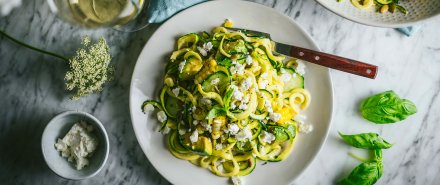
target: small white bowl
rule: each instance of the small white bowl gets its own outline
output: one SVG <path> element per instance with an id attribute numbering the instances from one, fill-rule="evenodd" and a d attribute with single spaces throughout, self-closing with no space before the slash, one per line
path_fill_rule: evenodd
<path id="1" fill-rule="evenodd" d="M 58 175 L 67 179 L 80 180 L 95 176 L 104 166 L 107 160 L 109 153 L 109 141 L 107 133 L 101 122 L 93 116 L 87 113 L 78 111 L 66 111 L 54 117 L 47 125 L 43 133 L 41 142 L 42 152 L 45 160 L 50 169 Z M 82 170 L 76 170 L 75 163 L 67 161 L 67 158 L 62 157 L 60 152 L 58 152 L 54 146 L 58 138 L 63 138 L 75 123 L 79 122 L 79 121 L 83 120 L 94 127 L 94 133 L 98 140 L 98 147 L 94 153 L 89 159 L 89 165 L 84 167 Z"/>

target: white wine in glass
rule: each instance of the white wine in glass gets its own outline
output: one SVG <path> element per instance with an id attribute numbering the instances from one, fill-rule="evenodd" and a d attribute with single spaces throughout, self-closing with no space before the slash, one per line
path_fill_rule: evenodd
<path id="1" fill-rule="evenodd" d="M 146 15 L 144 15 L 148 6 L 148 2 L 146 5 L 144 0 L 47 0 L 48 3 L 52 11 L 56 13 L 62 18 L 72 23 L 89 28 L 95 28 L 108 26 L 112 27 L 121 28 L 129 25 L 130 29 L 138 29 L 148 24 Z M 143 20 L 134 21 L 142 13 Z"/>

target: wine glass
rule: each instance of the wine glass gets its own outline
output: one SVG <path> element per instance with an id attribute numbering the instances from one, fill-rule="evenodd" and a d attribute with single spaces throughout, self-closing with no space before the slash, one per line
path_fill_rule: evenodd
<path id="1" fill-rule="evenodd" d="M 53 12 L 58 14 L 58 16 L 67 21 L 74 24 L 89 28 L 112 27 L 118 30 L 127 31 L 136 31 L 148 26 L 148 18 L 147 11 L 149 4 L 149 0 L 47 0 L 50 8 Z"/>

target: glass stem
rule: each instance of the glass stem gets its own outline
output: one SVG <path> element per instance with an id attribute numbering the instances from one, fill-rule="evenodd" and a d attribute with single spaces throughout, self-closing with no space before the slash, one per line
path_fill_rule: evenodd
<path id="1" fill-rule="evenodd" d="M 38 52 L 49 55 L 55 57 L 56 57 L 63 60 L 67 62 L 69 61 L 69 59 L 60 55 L 47 51 L 43 50 L 27 44 L 16 39 L 4 32 L 5 31 L 0 30 L 0 35 L 2 35 L 12 41 L 19 45 L 23 46 Z"/>

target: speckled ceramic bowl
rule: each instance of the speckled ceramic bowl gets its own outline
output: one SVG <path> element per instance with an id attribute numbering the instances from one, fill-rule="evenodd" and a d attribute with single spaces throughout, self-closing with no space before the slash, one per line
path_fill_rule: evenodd
<path id="1" fill-rule="evenodd" d="M 440 0 L 403 0 L 399 3 L 406 8 L 409 13 L 405 15 L 397 11 L 394 14 L 388 13 L 383 14 L 375 12 L 374 7 L 369 10 L 363 10 L 355 8 L 351 3 L 350 0 L 346 0 L 340 3 L 335 0 L 315 0 L 319 3 L 328 9 L 337 14 L 353 21 L 367 25 L 375 26 L 380 27 L 389 27 L 398 28 L 400 27 L 411 26 L 425 20 L 440 16 Z"/>
<path id="2" fill-rule="evenodd" d="M 43 133 L 41 143 L 43 156 L 50 169 L 58 175 L 64 178 L 69 179 L 78 180 L 88 178 L 96 175 L 104 166 L 107 160 L 109 152 L 109 140 L 105 129 L 101 122 L 93 116 L 85 112 L 73 111 L 66 111 L 54 117 L 47 125 Z M 75 164 L 67 161 L 67 159 L 62 157 L 61 155 L 54 146 L 58 138 L 63 138 L 75 123 L 79 122 L 79 121 L 83 120 L 94 127 L 93 134 L 98 138 L 98 147 L 94 153 L 89 159 L 89 165 L 84 167 L 82 170 L 76 170 Z"/>

